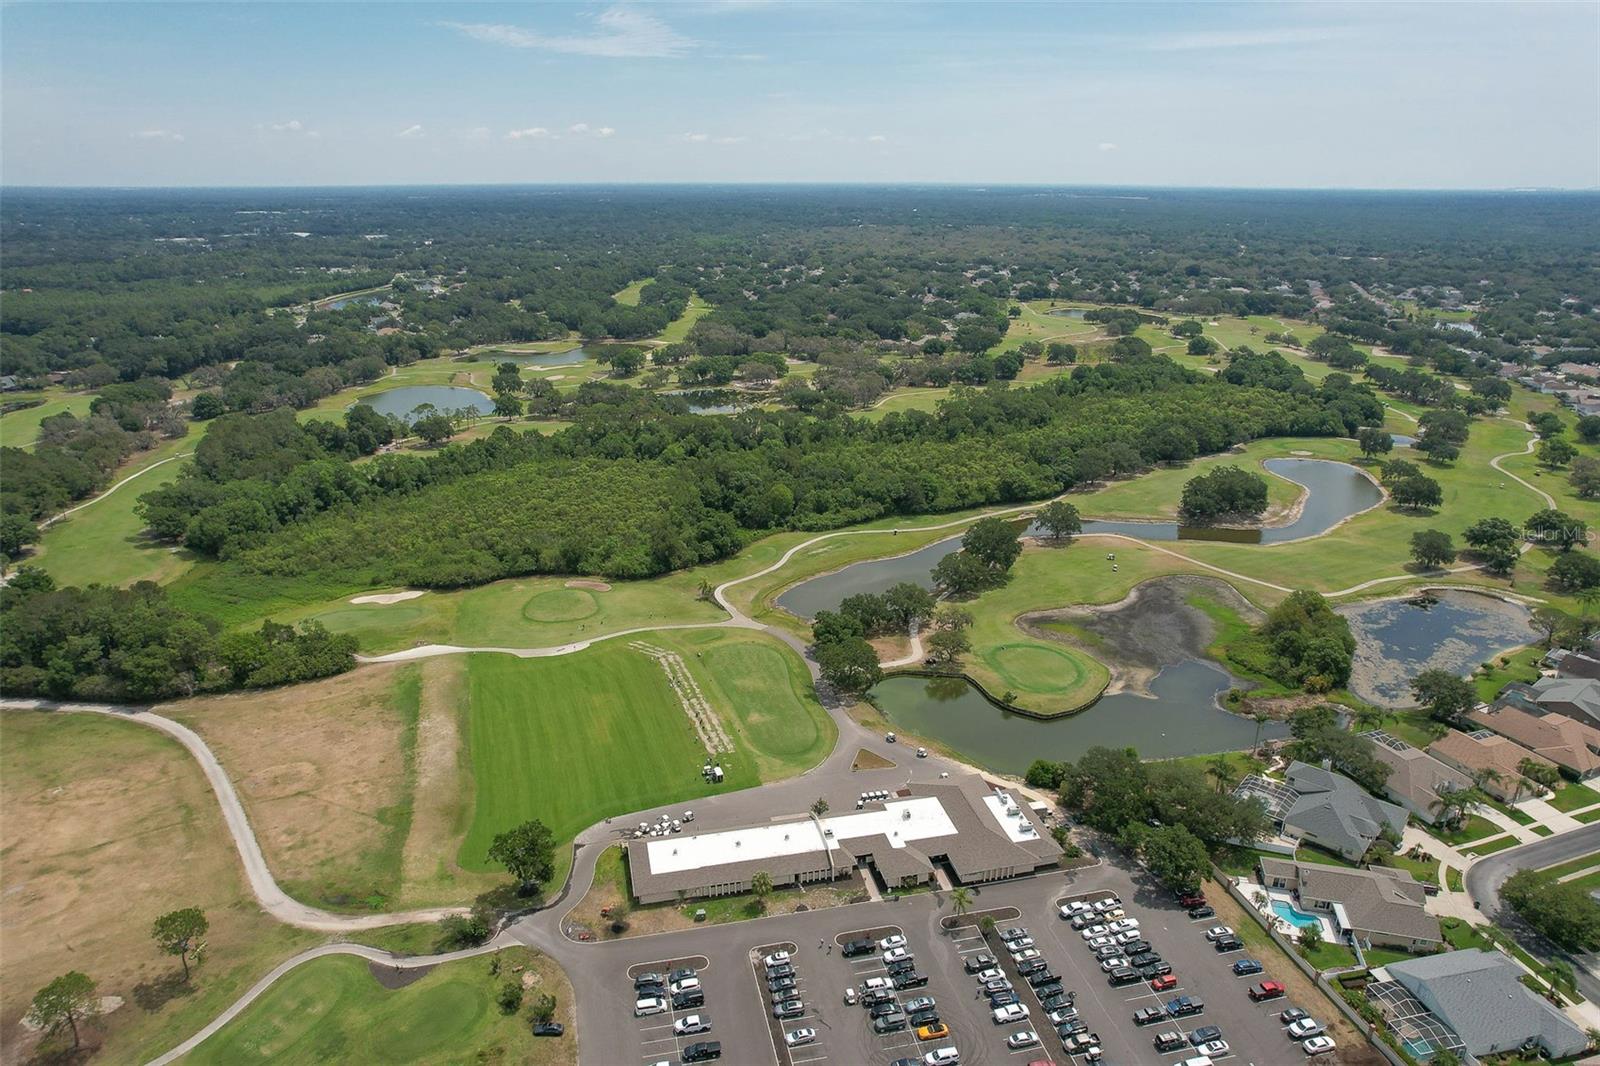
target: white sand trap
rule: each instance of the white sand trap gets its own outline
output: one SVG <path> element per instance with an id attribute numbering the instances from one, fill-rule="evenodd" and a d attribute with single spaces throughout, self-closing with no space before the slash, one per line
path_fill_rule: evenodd
<path id="1" fill-rule="evenodd" d="M 602 581 L 582 579 L 573 579 L 565 582 L 564 587 L 571 589 L 583 589 L 598 592 L 606 592 L 611 591 L 612 585 Z"/>
<path id="2" fill-rule="evenodd" d="M 409 590 L 403 592 L 380 594 L 372 594 L 355 597 L 348 601 L 352 604 L 374 604 L 387 605 L 418 598 L 426 593 L 422 590 Z"/>
<path id="3" fill-rule="evenodd" d="M 1308 450 L 1292 450 L 1289 454 L 1296 456 L 1312 456 L 1314 453 Z"/>

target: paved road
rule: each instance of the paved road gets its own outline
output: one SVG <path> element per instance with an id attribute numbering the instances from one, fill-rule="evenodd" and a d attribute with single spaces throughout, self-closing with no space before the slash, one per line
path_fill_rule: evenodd
<path id="1" fill-rule="evenodd" d="M 1589 953 L 1574 956 L 1550 944 L 1527 926 L 1500 898 L 1500 886 L 1519 869 L 1551 866 L 1585 855 L 1600 855 L 1600 822 L 1580 829 L 1495 853 L 1478 860 L 1466 873 L 1465 888 L 1481 912 L 1496 924 L 1511 932 L 1524 947 L 1540 956 L 1562 959 L 1573 965 L 1580 991 L 1591 1001 L 1600 1003 L 1600 955 Z"/>

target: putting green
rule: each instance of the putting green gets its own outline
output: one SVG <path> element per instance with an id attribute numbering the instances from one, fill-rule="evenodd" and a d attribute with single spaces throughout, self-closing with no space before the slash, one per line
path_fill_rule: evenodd
<path id="1" fill-rule="evenodd" d="M 539 592 L 528 598 L 523 605 L 521 613 L 526 620 L 534 622 L 565 622 L 585 619 L 599 612 L 599 604 L 594 593 L 588 589 L 556 588 Z"/>
<path id="2" fill-rule="evenodd" d="M 403 602 L 389 605 L 375 604 L 354 604 L 330 610 L 316 616 L 316 620 L 320 622 L 329 630 L 336 633 L 354 632 L 360 634 L 372 625 L 374 614 L 380 615 L 385 625 L 402 626 L 421 621 L 430 616 L 432 612 L 430 608 L 414 603 Z"/>
<path id="3" fill-rule="evenodd" d="M 1029 643 L 1012 643 L 985 649 L 983 657 L 996 672 L 1013 688 L 1037 693 L 1058 694 L 1078 689 L 1085 681 L 1085 671 L 1077 659 L 1064 651 L 1044 645 Z"/>

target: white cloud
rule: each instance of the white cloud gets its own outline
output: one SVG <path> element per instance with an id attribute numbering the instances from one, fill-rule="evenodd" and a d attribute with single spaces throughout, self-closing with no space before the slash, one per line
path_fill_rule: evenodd
<path id="1" fill-rule="evenodd" d="M 569 132 L 576 135 L 584 135 L 590 132 L 590 126 L 586 123 L 579 122 L 569 127 Z"/>
<path id="2" fill-rule="evenodd" d="M 305 126 L 299 119 L 293 119 L 285 122 L 273 123 L 267 125 L 265 128 L 273 132 L 290 132 L 297 133 L 305 131 Z"/>
<path id="3" fill-rule="evenodd" d="M 506 138 L 512 140 L 537 139 L 549 139 L 553 137 L 549 129 L 542 127 L 532 127 L 507 131 Z"/>
<path id="4" fill-rule="evenodd" d="M 136 139 L 164 141 L 177 143 L 185 141 L 184 135 L 178 132 L 164 129 L 146 129 L 133 132 L 130 136 Z"/>
<path id="5" fill-rule="evenodd" d="M 1100 142 L 1097 146 L 1098 151 L 1103 153 L 1110 152 L 1118 151 L 1118 144 L 1111 142 Z"/>
<path id="6" fill-rule="evenodd" d="M 608 138 L 614 135 L 616 131 L 613 127 L 605 126 L 596 127 L 584 122 L 580 122 L 569 126 L 567 132 L 571 135 L 577 137 L 590 137 L 599 139 Z"/>
<path id="7" fill-rule="evenodd" d="M 424 128 L 419 124 L 414 124 L 396 133 L 396 138 L 413 139 L 424 136 Z"/>
<path id="8" fill-rule="evenodd" d="M 599 138 L 608 138 L 612 136 L 616 133 L 615 129 L 607 126 L 603 126 L 594 131 L 595 136 Z"/>
<path id="9" fill-rule="evenodd" d="M 607 58 L 669 58 L 683 55 L 696 46 L 697 42 L 679 33 L 653 15 L 630 8 L 612 7 L 595 17 L 595 32 L 584 34 L 547 34 L 508 24 L 444 22 L 445 26 L 478 41 L 510 47 Z"/>
<path id="10" fill-rule="evenodd" d="M 685 140 L 694 143 L 708 143 L 722 145 L 740 144 L 748 139 L 744 136 L 736 136 L 726 135 L 716 136 L 702 132 L 692 132 L 683 134 Z"/>
<path id="11" fill-rule="evenodd" d="M 888 139 L 887 135 L 877 134 L 873 134 L 866 137 L 867 142 L 872 143 L 886 143 Z"/>
<path id="12" fill-rule="evenodd" d="M 1143 50 L 1162 52 L 1254 48 L 1320 43 L 1350 36 L 1352 31 L 1347 27 L 1305 27 L 1274 29 L 1205 31 L 1183 32 L 1150 37 L 1138 44 Z"/>

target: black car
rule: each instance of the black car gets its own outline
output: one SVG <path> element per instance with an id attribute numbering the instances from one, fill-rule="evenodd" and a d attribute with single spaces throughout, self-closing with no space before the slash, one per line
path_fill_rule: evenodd
<path id="1" fill-rule="evenodd" d="M 994 1009 L 1018 1003 L 1018 997 L 1014 991 L 1002 991 L 991 994 L 989 998 L 990 1009 Z"/>
<path id="2" fill-rule="evenodd" d="M 1211 918 L 1215 917 L 1215 909 L 1209 905 L 1202 905 L 1191 909 L 1187 912 L 1189 919 L 1196 920 Z"/>
<path id="3" fill-rule="evenodd" d="M 1216 941 L 1214 945 L 1215 949 L 1218 953 L 1226 953 L 1243 949 L 1244 944 L 1237 937 L 1226 937 Z"/>
<path id="4" fill-rule="evenodd" d="M 892 999 L 877 1002 L 869 1009 L 869 1017 L 875 1019 L 899 1011 L 900 1007 L 898 1003 Z"/>
<path id="5" fill-rule="evenodd" d="M 1026 976 L 1028 983 L 1035 988 L 1061 980 L 1050 968 L 1046 967 Z"/>
<path id="6" fill-rule="evenodd" d="M 1164 961 L 1154 963 L 1138 967 L 1137 968 L 1141 980 L 1148 981 L 1158 977 L 1167 975 L 1172 973 L 1172 966 Z"/>
<path id="7" fill-rule="evenodd" d="M 1074 1019 L 1063 1023 L 1057 1027 L 1057 1034 L 1063 1041 L 1073 1036 L 1088 1031 L 1088 1024 L 1078 1019 Z"/>
<path id="8" fill-rule="evenodd" d="M 796 973 L 795 969 L 791 963 L 785 962 L 767 970 L 767 977 L 770 979 L 788 976 L 792 976 Z"/>
<path id="9" fill-rule="evenodd" d="M 643 988 L 647 986 L 660 986 L 666 983 L 665 977 L 659 973 L 655 972 L 647 972 L 638 975 L 634 979 L 634 985 L 636 989 Z"/>
<path id="10" fill-rule="evenodd" d="M 533 1035 L 540 1037 L 560 1037 L 564 1035 L 564 1027 L 561 1023 L 549 1022 L 541 1022 L 533 1025 L 532 1029 Z"/>
<path id="11" fill-rule="evenodd" d="M 911 1025 L 919 1028 L 925 1026 L 936 1024 L 940 1021 L 940 1016 L 936 1008 L 927 1008 L 909 1014 L 909 1020 Z"/>
<path id="12" fill-rule="evenodd" d="M 870 990 L 862 994 L 861 1001 L 863 1006 L 870 1007 L 880 1003 L 894 999 L 894 993 L 888 989 L 879 988 Z"/>
<path id="13" fill-rule="evenodd" d="M 996 966 L 996 960 L 991 954 L 981 953 L 967 958 L 964 963 L 965 972 L 969 974 L 975 974 Z"/>
<path id="14" fill-rule="evenodd" d="M 1113 987 L 1117 987 L 1138 982 L 1140 978 L 1138 972 L 1130 967 L 1119 967 L 1108 973 L 1108 983 Z"/>
<path id="15" fill-rule="evenodd" d="M 1162 1053 L 1169 1053 L 1184 1048 L 1186 1044 L 1185 1038 L 1180 1032 L 1169 1031 L 1158 1034 L 1154 1039 L 1153 1043 L 1156 1050 Z"/>
<path id="16" fill-rule="evenodd" d="M 1133 1013 L 1133 1020 L 1136 1026 L 1145 1026 L 1158 1023 L 1166 1019 L 1164 1011 L 1151 1007 L 1143 1007 Z"/>
<path id="17" fill-rule="evenodd" d="M 914 970 L 894 976 L 893 981 L 896 988 L 902 990 L 923 987 L 929 983 L 929 977 L 919 971 Z"/>
<path id="18" fill-rule="evenodd" d="M 1152 952 L 1142 952 L 1130 955 L 1129 962 L 1136 968 L 1143 966 L 1150 965 L 1162 961 L 1162 957 L 1158 953 Z"/>
<path id="19" fill-rule="evenodd" d="M 682 1062 L 689 1063 L 720 1059 L 722 1052 L 720 1041 L 713 1040 L 693 1043 L 684 1048 L 681 1054 Z"/>
<path id="20" fill-rule="evenodd" d="M 849 958 L 875 954 L 877 950 L 876 942 L 869 938 L 858 938 L 846 942 L 841 949 L 841 953 L 844 957 Z"/>
<path id="21" fill-rule="evenodd" d="M 671 998 L 672 1010 L 677 1011 L 704 1006 L 705 1000 L 703 990 L 693 989 L 674 994 Z"/>
<path id="22" fill-rule="evenodd" d="M 691 967 L 682 967 L 674 969 L 669 973 L 668 978 L 669 982 L 677 982 L 688 978 L 697 976 L 697 970 Z"/>
<path id="23" fill-rule="evenodd" d="M 1017 967 L 1018 972 L 1025 977 L 1047 968 L 1049 964 L 1044 958 L 1035 958 L 1020 964 Z"/>
<path id="24" fill-rule="evenodd" d="M 1041 998 L 1041 1006 L 1047 1013 L 1053 1011 L 1069 1007 L 1072 1002 L 1068 995 L 1063 993 L 1057 993 Z"/>
<path id="25" fill-rule="evenodd" d="M 1121 946 L 1122 953 L 1130 957 L 1141 954 L 1148 953 L 1153 951 L 1153 946 L 1147 941 L 1141 939 Z"/>
<path id="26" fill-rule="evenodd" d="M 903 973 L 909 972 L 915 969 L 915 962 L 911 959 L 902 959 L 887 965 L 886 970 L 891 977 Z"/>
<path id="27" fill-rule="evenodd" d="M 1196 1047 L 1215 1040 L 1220 1040 L 1222 1036 L 1222 1031 L 1218 1026 L 1210 1025 L 1197 1028 L 1189 1034 L 1189 1042 Z"/>
<path id="28" fill-rule="evenodd" d="M 1060 980 L 1038 986 L 1034 989 L 1035 995 L 1042 1001 L 1056 995 L 1064 994 L 1065 990 Z"/>
<path id="29" fill-rule="evenodd" d="M 774 978 L 768 982 L 769 992 L 774 995 L 789 991 L 796 987 L 797 981 L 794 976 L 784 976 L 786 977 Z"/>

